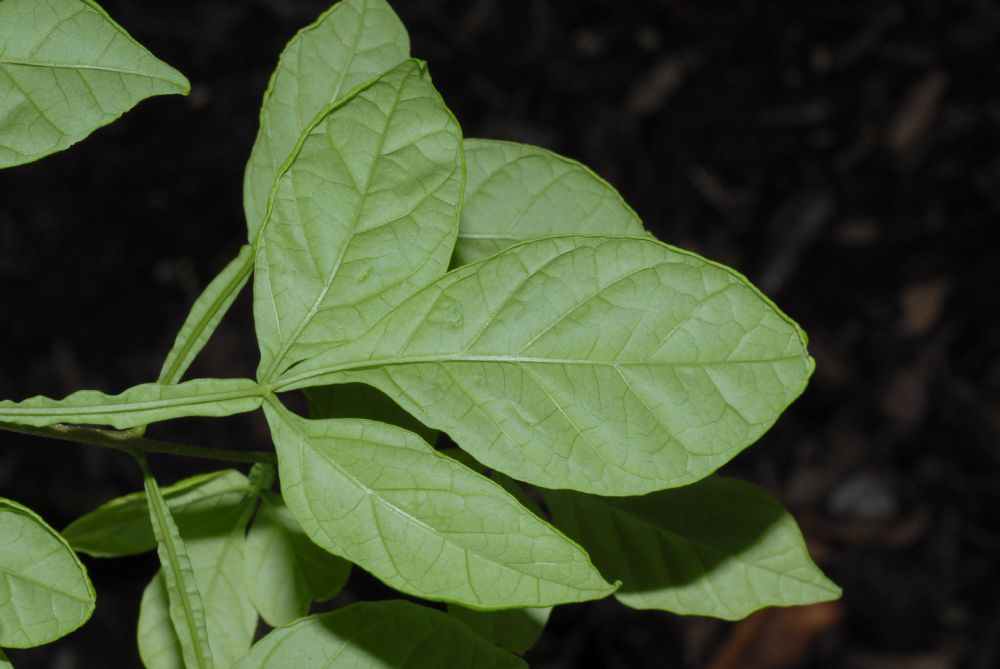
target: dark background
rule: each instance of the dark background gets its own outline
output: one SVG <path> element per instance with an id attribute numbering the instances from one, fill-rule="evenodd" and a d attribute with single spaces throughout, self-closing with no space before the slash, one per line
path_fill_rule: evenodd
<path id="1" fill-rule="evenodd" d="M 998 218 L 1000 214 L 1000 5 L 982 0 L 738 1 L 396 0 L 396 8 L 411 31 L 414 54 L 429 61 L 434 80 L 469 135 L 535 142 L 581 160 L 616 185 L 658 237 L 741 269 L 808 331 L 818 370 L 809 389 L 765 438 L 726 469 L 765 485 L 796 513 L 818 561 L 846 590 L 841 603 L 761 613 L 738 625 L 625 609 L 612 601 L 559 609 L 530 660 L 537 667 L 621 667 L 983 669 L 1000 666 L 1000 404 Z M 260 98 L 283 43 L 327 6 L 314 0 L 209 0 L 167 3 L 105 0 L 104 7 L 138 39 L 192 79 L 191 96 L 153 98 L 64 154 L 0 173 L 0 397 L 61 396 L 83 387 L 111 391 L 153 379 L 191 302 L 246 238 L 241 202 L 242 171 L 256 132 Z M 134 462 L 114 452 L 2 434 L 0 492 L 35 508 L 57 528 L 109 497 L 142 487 Z M 107 562 L 88 560 L 100 600 L 90 624 L 51 647 L 11 654 L 18 668 L 138 667 L 134 630 L 141 590 L 156 568 L 152 556 Z M 218 376 L 251 375 L 257 362 L 248 300 L 243 296 L 192 373 Z M 257 417 L 193 421 L 153 428 L 153 435 L 215 446 L 267 448 L 270 440 Z M 166 482 L 206 466 L 160 456 L 152 464 Z M 347 597 L 389 596 L 366 576 L 355 574 Z"/>

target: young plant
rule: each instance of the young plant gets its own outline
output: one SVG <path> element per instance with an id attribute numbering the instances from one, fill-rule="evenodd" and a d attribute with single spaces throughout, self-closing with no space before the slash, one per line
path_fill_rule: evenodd
<path id="1" fill-rule="evenodd" d="M 137 457 L 146 490 L 110 501 L 58 533 L 17 502 L 0 499 L 0 647 L 21 648 L 47 643 L 82 625 L 94 608 L 94 593 L 77 553 L 103 558 L 157 550 L 162 566 L 143 594 L 138 629 L 139 654 L 148 668 L 329 666 L 516 667 L 542 631 L 552 606 L 613 596 L 628 607 L 738 619 L 761 607 L 808 604 L 839 597 L 839 590 L 812 564 L 794 520 L 763 489 L 713 473 L 763 434 L 803 390 L 814 367 L 801 329 L 737 272 L 653 239 L 614 189 L 582 165 L 538 147 L 463 137 L 460 127 L 431 82 L 426 63 L 410 58 L 407 32 L 385 0 L 342 0 L 288 43 L 267 89 L 244 184 L 248 242 L 194 304 L 157 379 L 112 396 L 84 390 L 64 398 L 0 402 L 2 429 L 120 449 Z M 63 149 L 148 95 L 188 90 L 185 78 L 146 52 L 90 0 L 1 0 L 0 16 L 0 156 L 7 167 Z M 181 379 L 251 275 L 260 359 L 254 379 Z M 148 439 L 146 425 L 187 416 L 223 416 L 264 409 L 276 453 L 200 448 Z M 447 605 L 447 610 L 400 600 L 358 603 L 310 616 L 313 603 L 328 601 L 344 587 L 353 563 L 404 594 Z M 255 463 L 248 474 L 232 469 L 210 472 L 160 489 L 145 459 L 148 452 Z M 278 396 L 304 391 L 311 416 L 294 414 Z M 259 617 L 274 629 L 254 644 Z M 434 448 L 445 434 L 462 449 Z"/>

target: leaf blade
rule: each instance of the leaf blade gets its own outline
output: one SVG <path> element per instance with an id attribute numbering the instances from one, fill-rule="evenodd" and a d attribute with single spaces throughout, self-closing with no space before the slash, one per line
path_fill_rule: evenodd
<path id="1" fill-rule="evenodd" d="M 541 637 L 551 613 L 552 607 L 498 610 L 494 611 L 476 611 L 456 605 L 448 605 L 448 614 L 454 617 L 484 638 L 518 655 L 522 655 L 535 645 Z"/>
<path id="2" fill-rule="evenodd" d="M 157 95 L 173 93 L 187 94 L 190 86 L 186 78 L 167 64 L 157 59 L 108 16 L 95 2 L 74 0 L 5 0 L 0 6 L 0 168 L 26 163 L 64 149 L 119 117 L 143 99 Z"/>
<path id="3" fill-rule="evenodd" d="M 59 638 L 77 629 L 89 619 L 94 609 L 95 594 L 85 568 L 65 541 L 33 511 L 12 500 L 0 497 L 0 535 L 6 538 L 0 542 L 0 645 L 9 648 L 26 648 L 41 645 Z"/>

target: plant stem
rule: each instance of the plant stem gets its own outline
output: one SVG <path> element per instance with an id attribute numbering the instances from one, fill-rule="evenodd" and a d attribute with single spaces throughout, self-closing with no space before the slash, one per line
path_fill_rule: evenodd
<path id="1" fill-rule="evenodd" d="M 276 457 L 273 453 L 258 451 L 242 451 L 194 446 L 146 438 L 133 431 L 119 431 L 90 427 L 75 426 L 60 424 L 44 427 L 36 427 L 0 422 L 0 430 L 72 442 L 109 448 L 135 454 L 157 453 L 241 463 L 253 463 L 276 464 Z"/>

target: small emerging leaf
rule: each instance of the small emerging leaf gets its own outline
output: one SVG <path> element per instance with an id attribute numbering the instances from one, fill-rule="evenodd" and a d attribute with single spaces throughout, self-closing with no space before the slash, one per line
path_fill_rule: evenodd
<path id="1" fill-rule="evenodd" d="M 464 143 L 467 177 L 460 232 L 455 249 L 454 264 L 461 265 L 477 261 L 520 242 L 552 236 L 570 234 L 591 234 L 639 236 L 645 234 L 641 221 L 613 187 L 582 164 L 538 147 L 510 142 L 480 139 L 466 139 Z"/>
<path id="2" fill-rule="evenodd" d="M 117 429 L 126 429 L 164 420 L 193 416 L 220 417 L 252 411 L 260 407 L 262 399 L 258 385 L 250 379 L 198 379 L 175 385 L 167 385 L 152 383 L 139 385 L 113 396 L 94 390 L 79 391 L 61 400 L 56 400 L 45 397 L 35 397 L 20 402 L 0 401 L 0 421 L 41 427 L 61 423 L 97 425 L 109 425 Z"/>
<path id="3" fill-rule="evenodd" d="M 95 606 L 95 594 L 85 568 L 64 540 L 33 511 L 11 500 L 0 498 L 0 646 L 11 648 L 28 648 L 48 643 L 75 630 L 90 618 Z"/>
<path id="4" fill-rule="evenodd" d="M 475 669 L 527 669 L 524 662 L 475 634 L 461 623 L 444 613 L 405 601 L 390 600 L 378 602 L 360 602 L 330 613 L 305 618 L 289 626 L 274 630 L 259 641 L 233 669 L 278 669 L 324 667 L 359 669 L 397 669 L 401 667 Z"/>
<path id="5" fill-rule="evenodd" d="M 434 450 L 414 434 L 384 423 L 351 419 L 318 421 L 302 419 L 269 403 L 264 407 L 279 456 L 279 469 L 286 503 L 309 537 L 323 548 L 356 563 L 394 588 L 428 599 L 460 603 L 477 608 L 539 606 L 601 598 L 614 591 L 595 571 L 585 553 L 546 523 L 529 512 L 493 482 Z"/>
<path id="6" fill-rule="evenodd" d="M 323 602 L 332 598 L 344 587 L 350 572 L 350 563 L 320 548 L 308 538 L 278 495 L 269 495 L 262 498 L 261 505 L 247 538 L 244 574 L 247 591 L 261 617 L 272 627 L 280 627 L 306 615 L 312 602 Z"/>
<path id="7" fill-rule="evenodd" d="M 188 92 L 189 84 L 184 76 L 154 56 L 130 36 L 92 0 L 3 0 L 0 4 L 0 168 L 29 162 L 66 148 L 119 117 L 143 99 L 156 95 Z"/>
<path id="8" fill-rule="evenodd" d="M 303 133 L 323 108 L 343 98 L 359 86 L 379 76 L 409 58 L 409 39 L 404 27 L 386 0 L 345 0 L 337 3 L 292 39 L 282 53 L 265 94 L 260 116 L 260 129 L 247 166 L 244 183 L 244 202 L 249 239 L 254 241 L 264 220 L 269 196 L 282 168 L 292 155 Z"/>
<path id="9" fill-rule="evenodd" d="M 735 621 L 762 607 L 804 605 L 839 598 L 841 590 L 822 574 L 810 558 L 794 519 L 763 489 L 741 481 L 713 476 L 693 485 L 634 498 L 601 498 L 568 491 L 545 491 L 545 498 L 558 525 L 586 546 L 605 575 L 623 580 L 616 597 L 631 608 L 658 609 L 685 615 L 706 615 Z"/>
<path id="10" fill-rule="evenodd" d="M 131 494 L 111 500 L 73 522 L 63 530 L 62 535 L 76 551 L 96 557 L 118 557 L 138 554 L 156 549 L 156 541 L 152 532 L 145 492 Z M 245 475 L 231 469 L 194 476 L 162 489 L 163 496 L 183 536 L 191 537 L 209 534 L 219 515 L 241 505 L 251 490 Z"/>
<path id="11" fill-rule="evenodd" d="M 364 382 L 378 387 L 426 425 L 444 431 L 482 463 L 518 479 L 549 488 L 569 488 L 605 495 L 633 495 L 692 483 L 708 475 L 762 435 L 804 387 L 813 368 L 801 329 L 736 272 L 651 239 L 569 236 L 524 243 L 481 262 L 454 270 L 413 296 L 355 342 L 332 347 L 290 370 L 278 386 L 283 390 L 340 382 Z"/>
<path id="12" fill-rule="evenodd" d="M 403 63 L 320 118 L 306 138 L 292 164 L 279 180 L 268 225 L 264 228 L 258 244 L 254 288 L 254 319 L 262 355 L 257 379 L 268 382 L 284 369 L 334 342 L 354 338 L 413 292 L 446 271 L 457 231 L 463 179 L 460 130 L 420 62 L 412 60 Z"/>
<path id="13" fill-rule="evenodd" d="M 523 654 L 537 643 L 543 633 L 552 609 L 550 607 L 513 609 L 493 611 L 480 611 L 472 610 L 456 605 L 449 604 L 447 609 L 449 614 L 461 621 L 476 633 L 499 646 L 519 655 Z"/>

